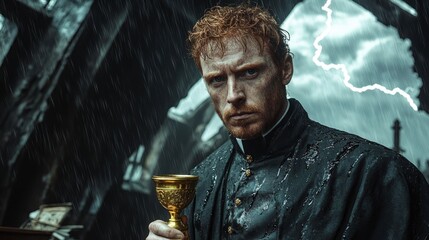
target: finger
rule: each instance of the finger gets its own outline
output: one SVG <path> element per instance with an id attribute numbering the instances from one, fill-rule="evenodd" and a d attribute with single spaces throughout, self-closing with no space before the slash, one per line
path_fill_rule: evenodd
<path id="1" fill-rule="evenodd" d="M 145 239 L 148 240 L 173 240 L 168 238 L 158 236 L 151 232 L 150 232 L 147 238 Z M 182 238 L 178 239 L 176 240 L 179 240 L 184 239 Z M 175 240 L 177 239 L 172 239 Z"/>
<path id="2" fill-rule="evenodd" d="M 165 237 L 170 239 L 174 238 L 175 239 L 183 239 L 184 237 L 183 233 L 180 231 L 176 229 L 169 227 L 165 222 L 160 220 L 157 220 L 149 224 L 149 231 L 157 236 Z"/>

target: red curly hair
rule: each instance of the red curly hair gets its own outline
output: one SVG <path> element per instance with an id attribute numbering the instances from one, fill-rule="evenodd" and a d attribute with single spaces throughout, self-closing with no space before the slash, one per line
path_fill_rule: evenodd
<path id="1" fill-rule="evenodd" d="M 273 55 L 274 62 L 279 66 L 291 54 L 287 42 L 289 39 L 289 34 L 285 31 L 281 29 L 274 17 L 265 10 L 257 6 L 241 5 L 236 6 L 216 6 L 207 11 L 204 15 L 195 25 L 189 33 L 188 40 L 191 55 L 201 71 L 200 56 L 207 57 L 207 46 L 210 42 L 223 54 L 225 49 L 224 42 L 225 38 L 233 38 L 240 42 L 245 50 L 247 37 L 252 37 L 256 39 L 261 47 L 268 43 L 269 48 Z"/>

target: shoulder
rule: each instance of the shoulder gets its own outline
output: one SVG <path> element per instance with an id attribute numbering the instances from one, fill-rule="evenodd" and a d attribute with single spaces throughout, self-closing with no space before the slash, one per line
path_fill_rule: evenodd
<path id="1" fill-rule="evenodd" d="M 315 136 L 314 142 L 319 142 L 319 150 L 323 151 L 325 156 L 330 159 L 325 159 L 332 164 L 338 164 L 338 168 L 346 168 L 339 170 L 348 172 L 355 170 L 364 170 L 365 173 L 379 174 L 384 173 L 390 175 L 394 173 L 396 175 L 400 174 L 409 175 L 422 175 L 411 162 L 401 155 L 394 151 L 382 145 L 352 134 L 322 125 L 316 122 L 311 122 L 308 130 L 310 135 Z"/>
<path id="2" fill-rule="evenodd" d="M 421 172 L 407 159 L 400 154 L 386 147 L 379 144 L 349 133 L 324 126 L 317 123 L 311 123 L 309 129 L 309 134 L 321 135 L 311 142 L 320 141 L 319 149 L 321 157 L 321 162 L 324 166 L 318 172 L 323 171 L 320 175 L 322 179 L 331 176 L 331 180 L 335 183 L 338 190 L 348 185 L 352 189 L 370 194 L 363 194 L 368 197 L 386 195 L 396 192 L 398 197 L 414 202 L 424 202 L 429 201 L 429 186 Z M 426 206 L 422 211 L 429 214 L 429 210 Z"/>

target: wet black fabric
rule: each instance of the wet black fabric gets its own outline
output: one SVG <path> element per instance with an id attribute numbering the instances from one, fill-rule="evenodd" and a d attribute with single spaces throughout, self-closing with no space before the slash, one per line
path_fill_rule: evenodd
<path id="1" fill-rule="evenodd" d="M 298 101 L 290 99 L 291 106 L 285 118 L 267 137 L 243 142 L 245 152 L 242 152 L 233 138 L 222 146 L 195 168 L 192 172 L 201 178 L 197 186 L 196 197 L 186 211 L 191 239 L 361 239 L 427 239 L 429 234 L 429 187 L 422 175 L 411 163 L 400 155 L 382 146 L 353 135 L 324 126 L 309 119 L 307 114 Z"/>

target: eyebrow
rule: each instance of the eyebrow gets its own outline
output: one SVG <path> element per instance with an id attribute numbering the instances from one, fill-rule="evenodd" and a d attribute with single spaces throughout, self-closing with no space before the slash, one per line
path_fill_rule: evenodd
<path id="1" fill-rule="evenodd" d="M 237 66 L 235 71 L 239 72 L 250 68 L 265 66 L 267 64 L 263 61 L 254 61 L 256 62 L 248 63 L 247 63 L 240 65 Z"/>
<path id="2" fill-rule="evenodd" d="M 260 60 L 255 61 L 255 62 L 248 63 L 244 63 L 243 64 L 244 60 L 239 60 L 235 66 L 233 72 L 240 72 L 247 69 L 257 67 L 265 66 L 266 64 L 264 61 Z M 209 79 L 215 77 L 216 77 L 222 74 L 222 71 L 212 71 L 203 76 L 204 79 Z"/>
<path id="3" fill-rule="evenodd" d="M 214 71 L 209 73 L 205 75 L 203 75 L 204 80 L 205 79 L 209 79 L 220 75 L 221 73 L 221 71 Z"/>

